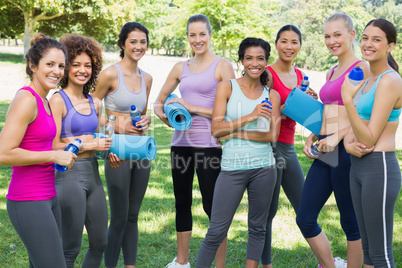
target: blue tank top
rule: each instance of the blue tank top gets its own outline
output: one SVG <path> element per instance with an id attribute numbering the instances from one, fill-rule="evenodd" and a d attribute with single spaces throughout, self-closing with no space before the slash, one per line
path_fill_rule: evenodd
<path id="1" fill-rule="evenodd" d="M 71 137 L 83 135 L 93 135 L 98 127 L 98 119 L 92 98 L 89 94 L 85 94 L 89 101 L 91 110 L 90 114 L 82 114 L 77 111 L 72 104 L 70 99 L 64 91 L 65 90 L 60 90 L 55 93 L 59 93 L 61 97 L 62 97 L 66 107 L 66 115 L 62 119 L 62 124 L 61 129 L 60 138 Z"/>
<path id="2" fill-rule="evenodd" d="M 365 93 L 363 93 L 364 90 L 368 82 L 367 80 L 363 88 L 363 89 L 356 94 L 360 94 L 360 98 L 358 104 L 356 105 L 356 109 L 360 117 L 361 118 L 365 120 L 370 120 L 372 112 L 374 102 L 375 98 L 375 93 L 378 83 L 383 75 L 390 72 L 395 71 L 393 70 L 389 70 L 379 75 L 374 85 Z M 388 119 L 388 121 L 395 121 L 399 120 L 399 117 L 401 113 L 401 108 L 397 109 L 393 109 Z"/>
<path id="3" fill-rule="evenodd" d="M 272 150 L 271 143 L 269 142 L 255 142 L 242 139 L 233 138 L 224 142 L 221 166 L 221 170 L 243 170 L 259 168 L 274 165 L 275 161 Z M 259 98 L 255 100 L 251 100 L 244 95 L 240 87 L 235 79 L 231 79 L 232 89 L 232 93 L 227 105 L 225 119 L 225 121 L 232 121 L 249 114 L 255 109 L 256 105 L 260 104 L 265 98 L 269 98 L 269 90 L 266 86 L 265 89 Z M 240 129 L 251 131 L 257 131 L 257 122 L 255 121 L 246 125 Z"/>
<path id="4" fill-rule="evenodd" d="M 145 108 L 147 101 L 146 88 L 144 74 L 142 70 L 138 68 L 141 75 L 141 87 L 139 92 L 134 92 L 129 89 L 125 81 L 124 74 L 118 62 L 112 66 L 116 68 L 118 75 L 118 84 L 116 88 L 113 92 L 106 94 L 105 99 L 105 109 L 118 112 L 125 113 L 130 113 L 132 105 L 135 105 L 142 113 Z"/>
<path id="5" fill-rule="evenodd" d="M 217 87 L 219 83 L 216 79 L 215 74 L 217 66 L 222 58 L 218 56 L 208 67 L 207 69 L 199 73 L 192 73 L 188 66 L 188 61 L 184 61 L 179 87 L 180 93 L 182 98 L 192 105 L 209 108 L 213 108 L 215 100 L 215 95 Z M 184 131 L 175 130 L 172 140 L 172 146 L 184 146 L 210 148 L 211 147 L 219 147 L 215 139 L 211 134 L 211 119 L 200 115 L 192 114 L 192 124 L 190 128 Z"/>

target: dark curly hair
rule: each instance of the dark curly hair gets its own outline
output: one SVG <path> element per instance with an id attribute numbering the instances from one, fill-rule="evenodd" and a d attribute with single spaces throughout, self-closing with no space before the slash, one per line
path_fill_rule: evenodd
<path id="1" fill-rule="evenodd" d="M 68 73 L 75 58 L 83 53 L 87 54 L 91 60 L 92 72 L 90 80 L 84 85 L 83 92 L 84 94 L 88 94 L 89 92 L 93 92 L 97 81 L 97 78 L 102 69 L 102 62 L 103 62 L 101 46 L 99 44 L 95 39 L 75 34 L 68 34 L 63 36 L 60 40 L 61 43 L 67 47 L 68 55 L 68 59 L 65 70 L 65 73 L 59 84 L 59 88 L 65 88 L 68 84 Z"/>
<path id="2" fill-rule="evenodd" d="M 248 37 L 242 41 L 239 47 L 238 54 L 238 63 L 242 60 L 244 59 L 246 49 L 250 47 L 262 47 L 265 53 L 265 60 L 268 62 L 269 57 L 271 48 L 269 43 L 266 41 L 260 38 Z M 260 77 L 260 82 L 261 80 L 262 85 L 266 85 L 269 80 L 267 72 L 263 72 Z M 244 70 L 242 74 L 244 75 Z"/>
<path id="3" fill-rule="evenodd" d="M 33 77 L 33 73 L 30 67 L 31 63 L 33 67 L 37 67 L 39 64 L 39 62 L 42 58 L 48 51 L 50 49 L 54 48 L 62 50 L 66 58 L 66 63 L 68 56 L 66 47 L 59 42 L 47 36 L 42 33 L 37 33 L 30 41 L 31 48 L 27 52 L 25 56 L 27 63 L 26 68 L 26 72 L 32 82 Z"/>

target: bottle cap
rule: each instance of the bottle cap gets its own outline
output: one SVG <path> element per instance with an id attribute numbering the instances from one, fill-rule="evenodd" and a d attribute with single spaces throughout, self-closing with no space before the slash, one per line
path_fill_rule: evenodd
<path id="1" fill-rule="evenodd" d="M 136 110 L 136 106 L 134 105 L 132 105 L 131 108 L 132 111 Z"/>
<path id="2" fill-rule="evenodd" d="M 79 148 L 81 147 L 82 141 L 81 139 L 77 139 L 71 142 L 71 144 L 72 144 Z"/>
<path id="3" fill-rule="evenodd" d="M 355 67 L 351 70 L 351 71 L 349 75 L 349 79 L 357 81 L 360 81 L 364 79 L 364 74 L 362 69 L 358 66 L 357 66 Z"/>
<path id="4" fill-rule="evenodd" d="M 262 103 L 266 103 L 271 105 L 272 107 L 272 103 L 267 99 L 269 98 L 264 98 L 266 99 L 261 102 Z M 271 109 L 273 108 L 265 105 L 263 106 L 266 107 L 270 109 Z"/>
<path id="5" fill-rule="evenodd" d="M 304 76 L 303 80 L 301 81 L 301 85 L 309 85 L 309 83 L 308 76 Z"/>

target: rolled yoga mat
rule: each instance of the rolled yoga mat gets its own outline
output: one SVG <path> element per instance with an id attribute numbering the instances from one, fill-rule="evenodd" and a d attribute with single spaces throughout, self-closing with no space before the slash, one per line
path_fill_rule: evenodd
<path id="1" fill-rule="evenodd" d="M 182 131 L 186 130 L 191 126 L 192 122 L 192 118 L 190 114 L 187 110 L 182 104 L 178 103 L 172 103 L 167 105 L 165 104 L 171 100 L 171 99 L 178 98 L 176 94 L 171 94 L 165 101 L 163 108 L 164 113 L 167 115 L 167 118 L 171 126 L 177 130 L 181 130 Z"/>
<path id="2" fill-rule="evenodd" d="M 117 134 L 112 135 L 113 140 L 112 141 L 111 148 L 107 153 L 113 153 L 117 155 L 119 159 L 124 160 L 140 160 L 145 159 L 150 160 L 154 160 L 156 156 L 157 148 L 156 142 L 154 137 L 148 136 L 140 136 Z M 99 137 L 100 133 L 95 133 L 95 138 Z"/>
<path id="3" fill-rule="evenodd" d="M 297 88 L 294 88 L 290 93 L 285 103 L 285 107 L 282 112 L 285 115 L 292 119 L 306 128 L 316 135 L 319 135 L 322 123 L 322 117 L 323 109 L 324 105 L 319 101 Z"/>

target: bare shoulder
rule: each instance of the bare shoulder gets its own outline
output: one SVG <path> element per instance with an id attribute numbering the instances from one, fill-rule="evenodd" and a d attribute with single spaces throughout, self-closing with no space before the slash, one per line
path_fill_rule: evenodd
<path id="1" fill-rule="evenodd" d="M 275 90 L 271 88 L 270 91 L 270 99 L 279 101 L 280 103 L 280 94 Z"/>
<path id="2" fill-rule="evenodd" d="M 117 70 L 115 66 L 112 65 L 106 68 L 101 72 L 99 80 L 100 79 L 106 79 L 104 80 L 116 79 L 118 78 L 118 74 Z"/>
<path id="3" fill-rule="evenodd" d="M 59 93 L 55 92 L 51 97 L 49 101 L 51 105 L 55 104 L 56 105 L 64 104 L 64 103 L 63 99 Z"/>
<path id="4" fill-rule="evenodd" d="M 225 58 L 221 58 L 219 62 L 218 63 L 218 68 L 228 68 L 232 69 L 233 67 L 229 60 Z"/>
<path id="5" fill-rule="evenodd" d="M 390 72 L 388 73 L 383 75 L 377 86 L 376 93 L 386 94 L 388 96 L 392 96 L 393 98 L 402 96 L 402 79 L 398 72 Z"/>

